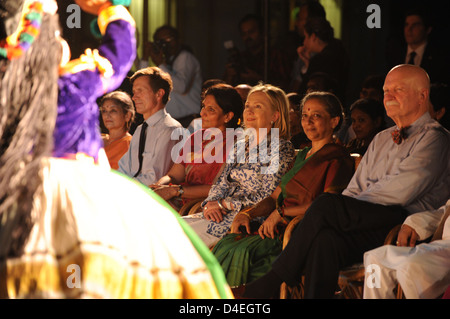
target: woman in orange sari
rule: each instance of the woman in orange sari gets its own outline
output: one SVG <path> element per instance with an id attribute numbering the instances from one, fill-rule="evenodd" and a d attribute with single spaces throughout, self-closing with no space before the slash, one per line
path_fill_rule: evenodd
<path id="1" fill-rule="evenodd" d="M 113 169 L 118 169 L 118 162 L 123 155 L 125 154 L 129 147 L 132 136 L 129 132 L 130 126 L 134 120 L 135 114 L 133 103 L 130 97 L 127 93 L 120 91 L 115 91 L 105 95 L 100 102 L 100 109 L 103 122 L 109 133 L 102 135 L 105 151 L 111 167 Z"/>

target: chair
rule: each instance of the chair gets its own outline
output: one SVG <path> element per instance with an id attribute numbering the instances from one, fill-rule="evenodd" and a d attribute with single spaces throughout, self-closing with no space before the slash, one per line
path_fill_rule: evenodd
<path id="1" fill-rule="evenodd" d="M 436 230 L 434 234 L 429 238 L 421 242 L 431 242 L 435 240 L 439 240 L 442 239 L 443 231 L 444 226 L 447 219 L 450 215 L 450 209 L 447 209 Z M 405 299 L 402 288 L 400 284 L 398 284 L 396 290 L 396 299 Z M 393 243 L 396 238 L 401 227 L 401 225 L 399 225 L 391 231 L 393 237 L 391 242 Z"/>
<path id="2" fill-rule="evenodd" d="M 344 269 L 340 271 L 338 283 L 340 290 L 336 292 L 336 297 L 343 299 L 363 299 L 363 294 L 365 279 L 365 269 L 363 263 L 358 263 Z M 402 225 L 397 225 L 389 232 L 384 241 L 384 245 L 395 245 L 396 239 L 399 231 Z"/>
<path id="3" fill-rule="evenodd" d="M 286 283 L 282 282 L 280 289 L 280 299 L 302 299 L 304 295 L 303 282 L 295 287 L 289 287 Z M 288 243 L 291 237 L 292 233 L 297 225 L 302 219 L 305 215 L 300 215 L 292 219 L 286 227 L 283 237 L 283 241 L 282 248 L 284 249 Z"/>
<path id="4" fill-rule="evenodd" d="M 197 212 L 198 209 L 205 198 L 196 198 L 198 199 L 193 199 L 189 201 L 182 206 L 179 211 L 178 211 L 181 216 L 184 216 L 192 214 L 191 210 Z"/>
<path id="5" fill-rule="evenodd" d="M 342 273 L 341 271 L 342 279 L 342 285 L 341 292 L 344 292 L 344 295 L 348 295 L 355 298 L 362 297 L 362 293 L 363 292 L 359 293 L 359 281 L 364 282 L 364 266 L 361 270 L 361 265 L 355 265 L 355 267 L 348 268 Z M 280 290 L 280 299 L 299 299 L 303 298 L 304 294 L 303 282 L 295 287 L 289 287 L 286 283 L 282 283 Z M 294 218 L 288 225 L 285 230 L 284 234 L 283 243 L 283 250 L 289 241 L 293 231 L 297 225 L 302 219 L 304 215 L 299 215 Z M 352 153 L 351 155 L 354 160 L 354 170 L 355 172 L 361 160 L 361 155 L 356 153 Z M 358 282 L 358 285 L 353 284 Z M 341 275 L 339 278 L 341 279 Z"/>
<path id="6" fill-rule="evenodd" d="M 339 289 L 336 293 L 336 298 L 343 299 L 363 299 L 363 288 L 365 277 L 365 269 L 363 263 L 358 263 L 340 271 L 338 282 Z M 280 289 L 280 299 L 302 299 L 304 295 L 303 282 L 295 287 L 290 287 L 283 283 Z M 285 235 L 283 242 L 283 250 L 290 238 L 290 236 L 293 230 L 303 217 L 304 216 L 298 216 L 292 220 L 286 228 Z M 396 225 L 388 234 L 384 242 L 384 245 L 394 245 L 399 231 L 402 225 Z M 402 291 L 400 285 L 397 289 L 397 299 L 402 299 Z"/>
<path id="7" fill-rule="evenodd" d="M 191 215 L 202 211 L 201 203 L 207 198 L 201 198 L 203 199 L 199 199 L 191 208 L 188 213 L 188 215 Z"/>
<path id="8" fill-rule="evenodd" d="M 356 171 L 356 170 L 359 165 L 361 161 L 362 157 L 360 154 L 356 153 L 352 153 L 350 154 L 351 156 L 354 160 L 354 171 Z"/>
<path id="9" fill-rule="evenodd" d="M 345 270 L 341 271 L 339 278 L 339 282 L 341 289 L 341 293 L 344 298 L 350 298 L 355 295 L 358 298 L 362 298 L 362 294 L 365 277 L 364 266 L 361 264 L 358 268 L 358 274 L 352 274 L 350 270 Z M 450 210 L 446 211 L 435 232 L 431 237 L 424 240 L 416 244 L 431 242 L 442 238 L 442 234 L 443 228 L 447 218 L 450 214 Z M 396 245 L 396 241 L 400 230 L 402 225 L 397 225 L 389 232 L 385 240 L 384 245 Z M 402 288 L 398 283 L 395 293 L 396 295 L 396 299 L 405 299 Z"/>

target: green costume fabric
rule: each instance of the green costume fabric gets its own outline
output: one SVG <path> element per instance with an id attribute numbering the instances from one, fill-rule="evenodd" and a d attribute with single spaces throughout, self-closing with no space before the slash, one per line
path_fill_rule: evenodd
<path id="1" fill-rule="evenodd" d="M 274 239 L 267 238 L 263 239 L 259 236 L 255 235 L 245 236 L 241 234 L 229 234 L 222 239 L 213 249 L 213 253 L 221 265 L 226 275 L 227 282 L 231 286 L 238 286 L 254 280 L 267 273 L 270 269 L 273 262 L 282 251 L 282 242 L 280 238 Z"/>

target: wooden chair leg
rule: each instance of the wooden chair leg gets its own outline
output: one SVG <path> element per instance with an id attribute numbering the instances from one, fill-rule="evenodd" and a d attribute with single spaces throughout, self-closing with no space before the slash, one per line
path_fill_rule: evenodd
<path id="1" fill-rule="evenodd" d="M 287 285 L 287 284 L 283 282 L 280 287 L 280 299 L 303 299 L 304 297 L 304 279 L 302 276 L 302 282 L 296 286 L 295 287 L 291 287 Z"/>
<path id="2" fill-rule="evenodd" d="M 400 285 L 401 284 L 398 284 L 397 289 L 396 295 L 396 299 L 404 299 L 404 297 L 402 289 Z"/>

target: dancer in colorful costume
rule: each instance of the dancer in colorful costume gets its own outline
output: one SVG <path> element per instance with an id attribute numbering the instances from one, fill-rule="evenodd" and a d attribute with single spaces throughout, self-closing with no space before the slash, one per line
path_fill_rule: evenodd
<path id="1" fill-rule="evenodd" d="M 228 298 L 232 296 L 219 266 L 207 248 L 171 208 L 150 191 L 119 173 L 111 171 L 105 159 L 98 127 L 98 109 L 93 102 L 107 91 L 114 90 L 121 83 L 135 58 L 134 21 L 125 7 L 108 1 L 76 1 L 88 13 L 98 13 L 98 24 L 104 40 L 97 50 L 88 50 L 85 55 L 60 67 L 61 44 L 57 36 L 59 31 L 56 0 L 27 1 L 7 0 L 0 4 L 0 34 L 3 39 L 0 43 L 0 298 Z"/>

